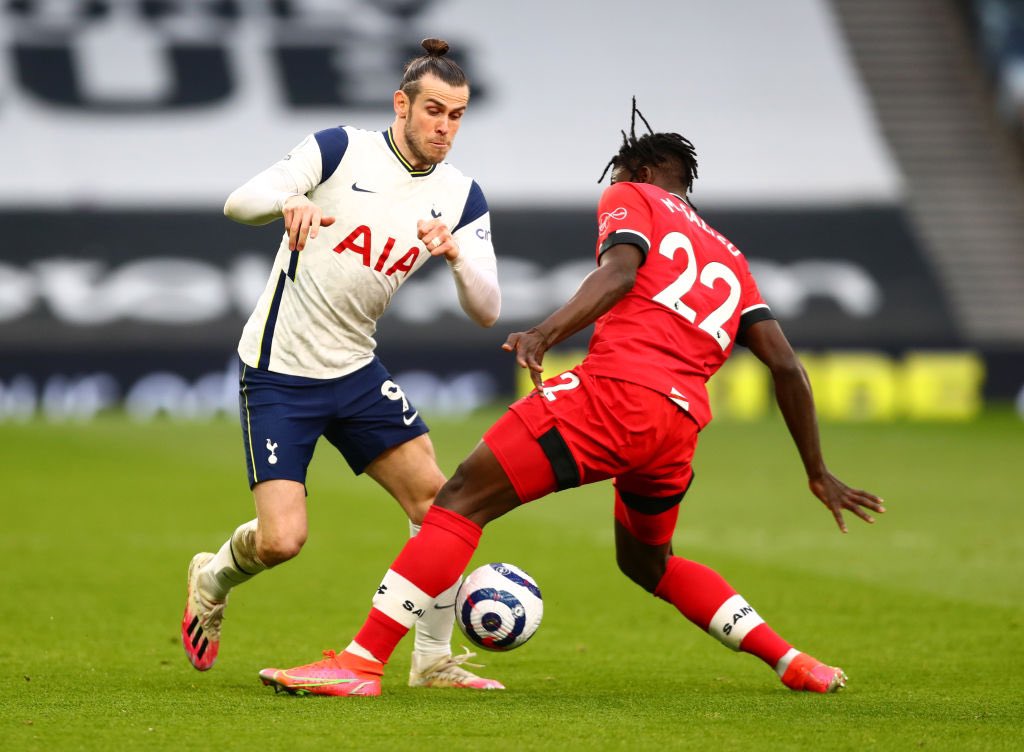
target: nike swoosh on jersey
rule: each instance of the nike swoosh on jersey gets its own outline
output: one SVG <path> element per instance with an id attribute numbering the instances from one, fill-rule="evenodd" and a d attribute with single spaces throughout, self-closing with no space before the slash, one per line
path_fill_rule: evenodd
<path id="1" fill-rule="evenodd" d="M 434 605 L 434 609 L 442 610 L 443 609 L 454 608 L 455 604 L 453 603 L 445 605 L 440 605 L 435 603 Z"/>
<path id="2" fill-rule="evenodd" d="M 432 207 L 431 212 L 431 214 L 433 218 L 438 218 L 442 216 L 442 212 L 436 212 Z"/>
<path id="3" fill-rule="evenodd" d="M 367 189 L 358 185 L 358 182 L 354 182 L 351 187 L 353 191 L 360 192 L 376 193 L 377 192 L 371 189 Z"/>
<path id="4" fill-rule="evenodd" d="M 417 417 L 418 415 L 418 411 L 412 414 L 411 416 L 407 417 L 403 415 L 403 421 L 406 426 L 410 426 Z"/>

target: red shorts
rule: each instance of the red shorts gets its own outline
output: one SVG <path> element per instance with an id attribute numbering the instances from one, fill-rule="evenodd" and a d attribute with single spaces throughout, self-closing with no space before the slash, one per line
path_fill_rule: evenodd
<path id="1" fill-rule="evenodd" d="M 559 490 L 612 478 L 616 487 L 616 518 L 645 543 L 662 543 L 670 540 L 680 501 L 694 475 L 691 464 L 697 442 L 698 426 L 685 412 L 659 392 L 631 383 L 587 374 L 581 367 L 546 381 L 544 394 L 535 392 L 513 404 L 483 438 L 507 474 L 519 497 L 525 503 Z"/>

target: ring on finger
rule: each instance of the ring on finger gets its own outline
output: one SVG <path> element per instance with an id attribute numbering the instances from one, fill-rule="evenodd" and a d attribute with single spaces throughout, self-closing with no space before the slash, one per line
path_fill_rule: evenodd
<path id="1" fill-rule="evenodd" d="M 435 237 L 431 242 L 430 244 L 431 248 L 435 249 L 441 245 L 441 241 L 439 237 Z"/>

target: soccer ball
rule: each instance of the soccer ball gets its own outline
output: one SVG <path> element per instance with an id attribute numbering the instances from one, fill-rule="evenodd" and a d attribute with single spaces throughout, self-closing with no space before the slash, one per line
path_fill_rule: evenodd
<path id="1" fill-rule="evenodd" d="M 543 603 L 541 593 L 533 578 L 520 568 L 508 563 L 492 563 L 477 568 L 466 577 L 457 592 L 455 604 L 456 622 L 467 637 L 480 648 L 496 651 L 507 651 L 520 646 L 533 636 L 540 624 L 543 613 Z"/>

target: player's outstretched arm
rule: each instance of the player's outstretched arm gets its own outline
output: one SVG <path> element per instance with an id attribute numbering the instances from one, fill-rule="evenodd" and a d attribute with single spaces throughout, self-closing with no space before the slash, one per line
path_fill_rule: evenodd
<path id="1" fill-rule="evenodd" d="M 511 333 L 503 345 L 503 349 L 514 353 L 519 366 L 530 370 L 532 380 L 537 389 L 541 389 L 544 353 L 551 347 L 583 329 L 609 310 L 633 288 L 642 258 L 641 250 L 630 244 L 617 244 L 602 254 L 599 267 L 587 276 L 570 300 L 541 323 L 525 332 Z"/>
<path id="2" fill-rule="evenodd" d="M 811 490 L 831 512 L 841 532 L 848 532 L 842 511 L 848 511 L 868 523 L 873 523 L 874 519 L 870 512 L 885 513 L 882 499 L 868 492 L 851 488 L 834 476 L 827 468 L 822 457 L 816 413 L 810 384 L 804 369 L 777 322 L 773 320 L 764 320 L 751 325 L 745 334 L 747 347 L 769 368 L 773 379 L 776 399 L 803 462 Z"/>

